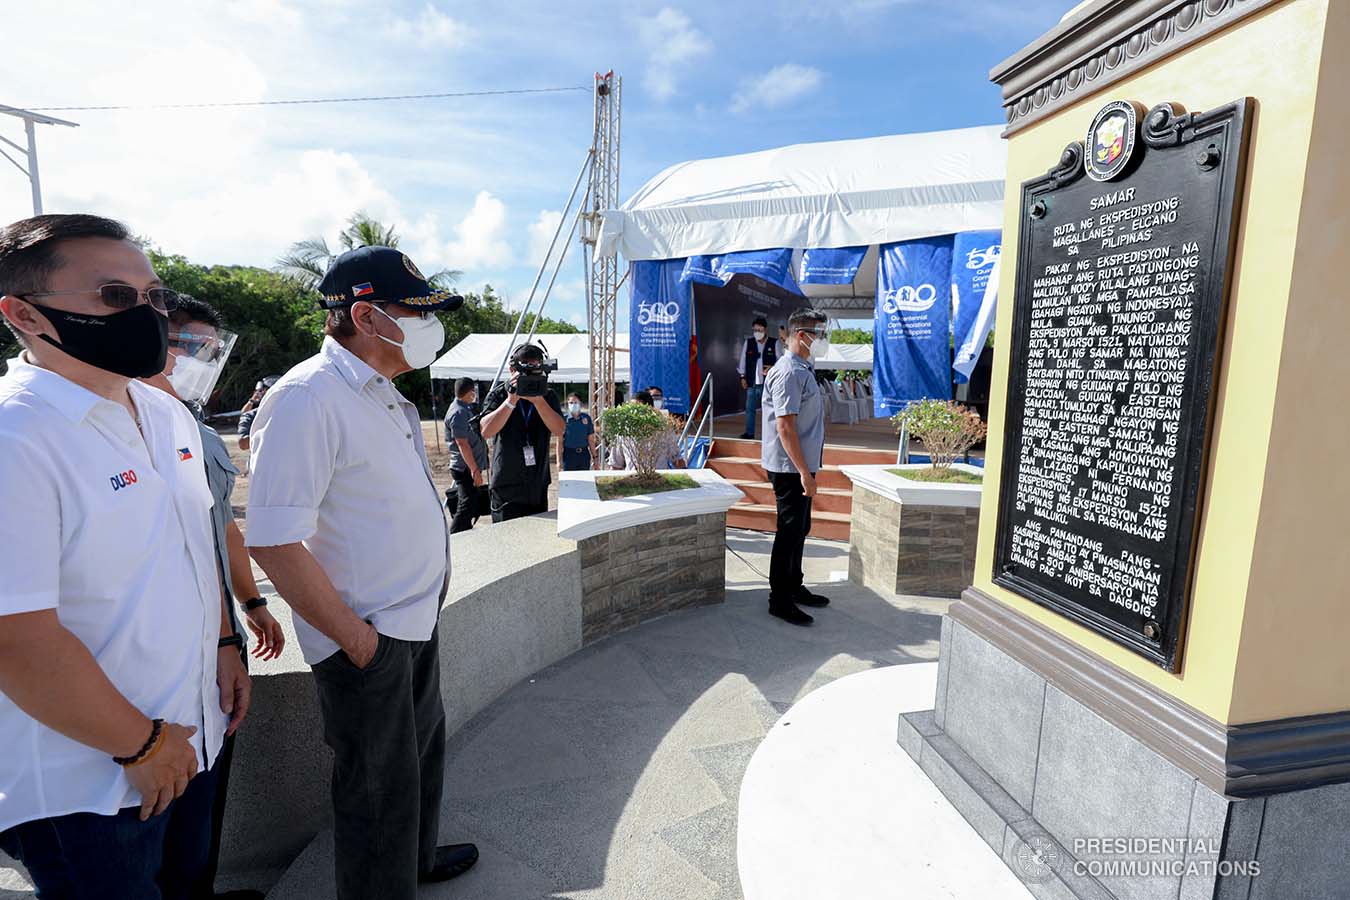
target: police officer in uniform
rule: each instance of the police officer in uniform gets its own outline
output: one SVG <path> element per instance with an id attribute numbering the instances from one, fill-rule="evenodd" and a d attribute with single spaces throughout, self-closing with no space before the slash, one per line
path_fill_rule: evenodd
<path id="1" fill-rule="evenodd" d="M 561 470 L 568 471 L 582 471 L 591 469 L 597 441 L 593 420 L 589 414 L 583 411 L 579 395 L 571 392 L 568 396 L 568 403 L 565 418 L 565 435 L 560 445 L 558 463 Z"/>
<path id="2" fill-rule="evenodd" d="M 545 351 L 537 345 L 524 343 L 513 350 L 510 360 L 511 375 L 508 382 L 497 386 L 486 399 L 481 420 L 481 431 L 484 438 L 493 441 L 492 470 L 490 486 L 492 515 L 494 523 L 548 511 L 548 487 L 551 482 L 549 446 L 552 436 L 564 436 L 565 424 L 556 393 L 550 387 L 540 396 L 520 397 L 515 386 L 521 373 L 543 364 Z"/>

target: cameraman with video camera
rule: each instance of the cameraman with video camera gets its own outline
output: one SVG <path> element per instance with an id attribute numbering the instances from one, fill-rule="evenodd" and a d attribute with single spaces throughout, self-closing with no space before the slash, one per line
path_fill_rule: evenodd
<path id="1" fill-rule="evenodd" d="M 500 522 L 547 511 L 550 476 L 550 443 L 553 435 L 561 437 L 566 429 L 557 394 L 548 387 L 547 372 L 557 366 L 539 345 L 524 343 L 510 353 L 510 381 L 496 387 L 485 400 L 480 421 L 482 437 L 493 442 L 490 490 L 493 523 Z"/>

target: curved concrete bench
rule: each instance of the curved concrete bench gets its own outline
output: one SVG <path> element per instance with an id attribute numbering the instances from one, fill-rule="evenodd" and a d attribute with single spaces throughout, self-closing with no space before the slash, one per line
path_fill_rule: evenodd
<path id="1" fill-rule="evenodd" d="M 583 645 L 677 609 L 722 602 L 725 597 L 725 510 L 740 494 L 721 492 L 719 513 L 677 503 L 662 520 L 591 533 L 579 542 L 558 536 L 558 517 L 551 513 L 478 528 L 452 536 L 452 578 L 439 623 L 441 676 L 448 735 L 455 732 L 514 685 L 581 649 Z M 238 736 L 222 848 L 222 872 L 257 872 L 259 884 L 289 865 L 321 831 L 331 827 L 330 787 L 331 755 L 322 739 L 322 725 L 311 675 L 297 648 L 288 648 L 283 659 L 254 666 L 254 696 L 250 720 Z M 276 603 L 278 619 L 290 617 L 284 604 Z"/>
<path id="2" fill-rule="evenodd" d="M 517 682 L 577 651 L 582 645 L 582 600 L 580 556 L 576 542 L 556 536 L 556 518 L 551 513 L 480 528 L 452 536 L 451 584 L 441 613 L 439 627 L 442 690 L 447 716 L 447 732 L 452 734 Z M 222 846 L 222 872 L 275 873 L 289 865 L 321 831 L 332 826 L 330 795 L 331 755 L 322 738 L 322 724 L 310 670 L 294 647 L 279 661 L 253 664 L 254 693 L 249 720 L 238 734 Z M 289 610 L 280 601 L 273 604 L 278 619 L 289 619 Z"/>

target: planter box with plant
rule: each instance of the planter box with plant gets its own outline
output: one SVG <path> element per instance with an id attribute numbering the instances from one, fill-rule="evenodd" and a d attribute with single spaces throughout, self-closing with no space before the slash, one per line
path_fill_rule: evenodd
<path id="1" fill-rule="evenodd" d="M 878 590 L 911 595 L 957 597 L 973 580 L 983 469 L 956 461 L 986 435 L 987 427 L 974 411 L 950 401 L 924 400 L 913 403 L 893 418 L 898 431 L 903 427 L 929 451 L 931 463 L 896 466 L 846 466 L 843 470 L 854 483 L 850 546 L 849 580 Z"/>
<path id="2" fill-rule="evenodd" d="M 596 486 L 601 501 L 698 487 L 697 482 L 685 475 L 658 471 L 658 467 L 678 451 L 678 437 L 676 433 L 676 420 L 643 403 L 629 402 L 605 410 L 600 417 L 599 430 L 604 441 L 612 447 L 618 446 L 625 457 L 633 463 L 635 471 L 625 475 L 607 475 L 596 478 Z"/>

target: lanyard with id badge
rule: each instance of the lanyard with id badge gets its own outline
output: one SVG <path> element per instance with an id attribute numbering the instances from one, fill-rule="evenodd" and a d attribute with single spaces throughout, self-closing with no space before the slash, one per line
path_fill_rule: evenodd
<path id="1" fill-rule="evenodd" d="M 533 405 L 527 402 L 525 407 L 521 410 L 526 425 L 525 444 L 523 448 L 524 460 L 526 467 L 532 467 L 536 465 L 536 456 L 535 449 L 530 441 L 529 428 L 530 423 L 534 410 Z"/>

